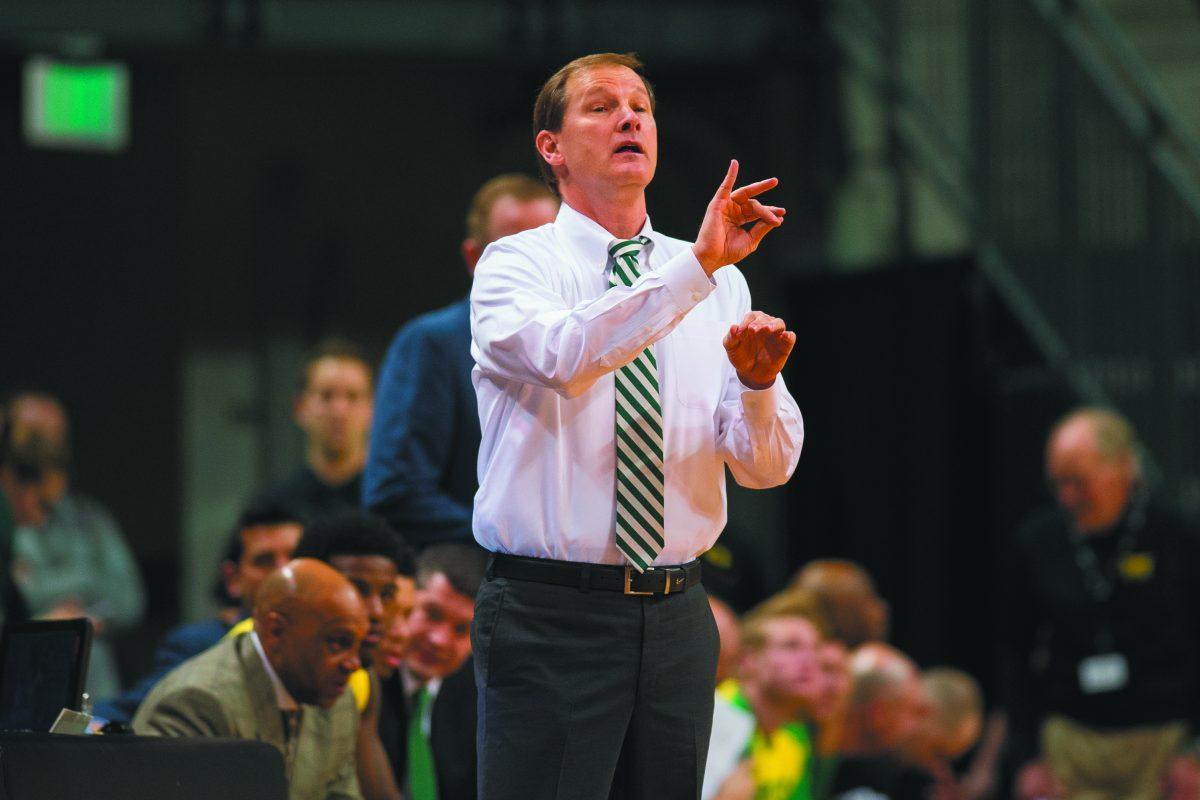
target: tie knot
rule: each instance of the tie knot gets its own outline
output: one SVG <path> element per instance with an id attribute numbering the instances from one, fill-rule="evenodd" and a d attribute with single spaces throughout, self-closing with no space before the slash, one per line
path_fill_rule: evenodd
<path id="1" fill-rule="evenodd" d="M 643 236 L 639 236 L 632 239 L 626 240 L 615 239 L 608 245 L 608 251 L 611 257 L 615 260 L 632 256 L 635 260 L 639 258 L 649 241 L 647 237 Z"/>

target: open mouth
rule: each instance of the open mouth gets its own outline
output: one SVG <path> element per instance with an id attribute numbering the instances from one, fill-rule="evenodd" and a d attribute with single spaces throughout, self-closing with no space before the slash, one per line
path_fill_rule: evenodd
<path id="1" fill-rule="evenodd" d="M 635 142 L 626 142 L 617 147 L 614 152 L 617 153 L 628 153 L 645 154 L 641 147 Z"/>

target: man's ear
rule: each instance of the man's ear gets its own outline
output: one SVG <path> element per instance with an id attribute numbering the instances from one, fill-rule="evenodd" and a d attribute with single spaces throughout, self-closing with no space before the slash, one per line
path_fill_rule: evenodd
<path id="1" fill-rule="evenodd" d="M 539 154 L 550 167 L 565 165 L 565 159 L 558 145 L 557 134 L 547 130 L 541 130 L 535 138 L 535 146 Z"/>
<path id="2" fill-rule="evenodd" d="M 484 250 L 474 238 L 465 238 L 460 245 L 460 252 L 469 275 L 473 275 L 475 267 Z"/>
<path id="3" fill-rule="evenodd" d="M 286 632 L 288 625 L 288 620 L 285 615 L 277 610 L 271 610 L 260 616 L 255 616 L 255 630 L 263 644 L 264 648 L 269 649 L 275 646 Z"/>
<path id="4" fill-rule="evenodd" d="M 226 593 L 233 599 L 240 600 L 243 596 L 243 592 L 239 574 L 238 565 L 230 561 L 222 561 L 220 565 L 220 572 Z"/>

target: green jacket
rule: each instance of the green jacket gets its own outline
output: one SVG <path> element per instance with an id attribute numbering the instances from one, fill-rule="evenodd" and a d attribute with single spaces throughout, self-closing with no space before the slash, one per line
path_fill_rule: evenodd
<path id="1" fill-rule="evenodd" d="M 298 740 L 294 745 L 290 757 L 284 735 L 283 715 L 278 707 L 273 686 L 249 634 L 226 638 L 203 653 L 181 664 L 158 683 L 139 708 L 132 723 L 136 733 L 154 735 L 231 737 L 264 741 L 274 745 L 284 759 L 290 800 L 362 800 L 355 771 L 355 745 L 359 716 L 350 692 L 345 693 L 330 710 L 304 705 Z"/>

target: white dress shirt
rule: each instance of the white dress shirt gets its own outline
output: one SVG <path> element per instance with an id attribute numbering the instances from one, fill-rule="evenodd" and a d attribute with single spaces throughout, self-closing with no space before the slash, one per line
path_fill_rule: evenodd
<path id="1" fill-rule="evenodd" d="M 555 222 L 498 240 L 487 248 L 476 268 L 471 298 L 472 355 L 482 434 L 472 530 L 481 546 L 494 552 L 591 563 L 625 564 L 615 545 L 615 405 L 613 372 L 651 345 L 657 361 L 664 428 L 665 546 L 655 565 L 688 563 L 712 546 L 726 523 L 725 464 L 743 487 L 766 488 L 786 482 L 797 464 L 804 436 L 800 411 L 779 376 L 770 388 L 755 391 L 741 385 L 723 347 L 723 336 L 752 308 L 745 279 L 735 266 L 725 266 L 708 278 L 687 243 L 654 232 L 648 219 L 640 233 L 651 240 L 639 262 L 644 275 L 630 287 L 609 287 L 611 234 L 563 202 Z"/>
<path id="2" fill-rule="evenodd" d="M 301 707 L 284 685 L 271 664 L 256 632 L 251 631 L 250 635 L 252 643 L 260 658 L 273 687 L 278 705 L 281 711 L 290 712 L 298 711 Z"/>

